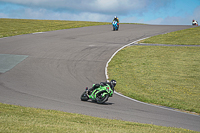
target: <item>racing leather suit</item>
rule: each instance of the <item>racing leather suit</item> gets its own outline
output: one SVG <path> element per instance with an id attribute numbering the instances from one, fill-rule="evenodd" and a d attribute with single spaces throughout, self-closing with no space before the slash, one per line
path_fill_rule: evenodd
<path id="1" fill-rule="evenodd" d="M 93 91 L 101 86 L 106 86 L 107 83 L 114 92 L 114 86 L 110 84 L 112 83 L 105 81 L 107 82 L 102 82 L 99 84 L 95 84 L 92 88 L 91 87 L 88 91 L 89 96 Z"/>

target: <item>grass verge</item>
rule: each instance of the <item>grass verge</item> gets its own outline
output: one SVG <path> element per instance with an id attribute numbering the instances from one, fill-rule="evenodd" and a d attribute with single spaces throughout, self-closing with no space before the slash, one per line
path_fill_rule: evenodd
<path id="1" fill-rule="evenodd" d="M 116 79 L 118 83 L 116 87 L 116 91 L 130 97 L 144 102 L 156 104 L 193 112 L 200 113 L 200 66 L 200 47 L 181 47 L 147 46 L 132 46 L 124 49 L 119 52 L 112 60 L 109 64 L 108 70 L 109 78 L 112 79 Z M 200 32 L 199 27 L 195 28 L 189 29 L 152 37 L 141 42 L 148 43 L 163 44 L 187 44 L 200 45 Z M 186 43 L 184 40 L 187 35 L 191 37 Z M 196 33 L 191 36 L 192 32 Z"/>
<path id="2" fill-rule="evenodd" d="M 45 110 L 33 108 L 10 105 L 0 103 L 0 132 L 11 132 L 16 133 L 31 132 L 57 132 L 84 133 L 82 132 L 92 133 L 96 132 L 101 133 L 99 132 L 122 133 L 134 132 L 141 133 L 150 133 L 148 132 L 158 133 L 163 132 L 161 133 L 178 132 L 184 133 L 188 132 L 195 133 L 195 131 L 192 131 L 187 129 L 168 127 L 157 126 L 148 124 L 142 124 L 117 120 L 106 119 L 86 116 L 85 115 L 75 114 L 58 111 L 49 110 Z"/>
<path id="3" fill-rule="evenodd" d="M 39 20 L 21 19 L 2 19 L 4 18 L 0 19 L 0 38 L 5 37 L 18 35 L 25 34 L 33 33 L 37 32 L 41 32 L 57 30 L 66 29 L 83 27 L 99 25 L 106 25 L 111 23 L 97 22 L 78 21 L 70 21 L 52 20 Z"/>
<path id="4" fill-rule="evenodd" d="M 196 28 L 191 28 L 178 31 L 172 32 L 165 34 L 154 36 L 150 38 L 146 39 L 140 42 L 144 43 L 159 44 L 169 44 L 186 45 L 200 45 L 200 27 L 194 27 Z"/>

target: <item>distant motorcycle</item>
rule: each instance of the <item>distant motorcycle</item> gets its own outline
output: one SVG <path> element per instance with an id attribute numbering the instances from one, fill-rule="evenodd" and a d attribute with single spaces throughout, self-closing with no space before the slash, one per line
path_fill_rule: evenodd
<path id="1" fill-rule="evenodd" d="M 116 31 L 114 30 L 118 31 L 119 27 L 119 23 L 117 21 L 113 21 L 112 23 L 113 27 L 113 31 Z"/>
<path id="2" fill-rule="evenodd" d="M 86 87 L 86 89 L 83 93 L 80 98 L 82 101 L 88 101 L 90 99 L 93 101 L 97 102 L 98 104 L 102 104 L 106 102 L 110 96 L 111 98 L 114 92 L 108 84 L 105 85 L 101 85 L 97 88 L 88 94 L 88 87 Z M 95 85 L 94 83 L 93 86 Z"/>

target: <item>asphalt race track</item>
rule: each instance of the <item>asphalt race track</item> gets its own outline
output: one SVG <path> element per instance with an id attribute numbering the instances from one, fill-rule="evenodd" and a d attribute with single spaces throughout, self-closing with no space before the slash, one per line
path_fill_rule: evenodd
<path id="1" fill-rule="evenodd" d="M 8 59 L 11 64 L 7 63 L 6 65 L 1 61 L 0 66 L 7 66 L 11 65 L 10 69 L 0 72 L 0 102 L 10 104 L 47 109 L 59 110 L 67 112 L 85 114 L 91 116 L 129 121 L 174 127 L 180 127 L 192 130 L 200 131 L 200 117 L 198 116 L 184 113 L 165 108 L 158 107 L 133 101 L 115 94 L 107 103 L 102 105 L 91 102 L 84 102 L 80 100 L 80 96 L 85 89 L 86 86 L 91 87 L 93 83 L 98 83 L 102 81 L 106 81 L 105 70 L 104 70 L 107 62 L 115 51 L 116 51 L 123 46 L 141 38 L 147 37 L 192 27 L 193 26 L 174 26 L 138 25 L 132 25 L 124 24 L 120 26 L 119 31 L 112 31 L 111 25 L 80 28 L 55 31 L 23 35 L 5 38 L 0 39 L 0 57 Z M 19 55 L 23 58 L 15 61 L 14 61 Z M 11 62 L 17 62 L 14 64 Z"/>

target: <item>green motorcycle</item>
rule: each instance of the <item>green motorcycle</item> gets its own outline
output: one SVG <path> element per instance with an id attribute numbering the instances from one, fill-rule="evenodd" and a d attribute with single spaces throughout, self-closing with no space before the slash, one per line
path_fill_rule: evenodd
<path id="1" fill-rule="evenodd" d="M 88 94 L 88 87 L 87 87 L 85 92 L 83 92 L 83 94 L 81 96 L 81 100 L 84 101 L 88 101 L 90 99 L 98 103 L 98 104 L 102 104 L 106 102 L 110 96 L 111 98 L 114 92 L 108 84 L 105 85 L 101 85 L 97 88 L 90 93 L 92 94 Z M 93 84 L 93 88 L 94 86 L 96 84 Z"/>

